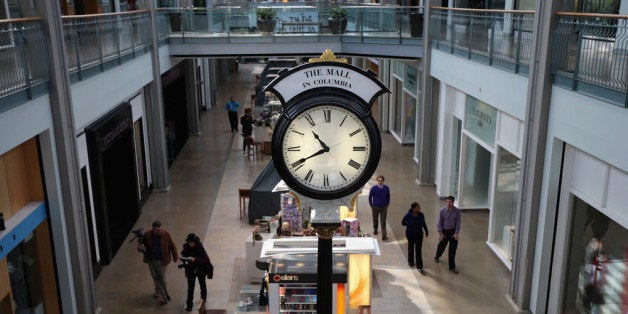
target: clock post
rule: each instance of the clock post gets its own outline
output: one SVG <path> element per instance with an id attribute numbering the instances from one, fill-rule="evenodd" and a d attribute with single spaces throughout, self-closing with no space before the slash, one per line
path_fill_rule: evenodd
<path id="1" fill-rule="evenodd" d="M 372 103 L 382 94 L 390 92 L 373 73 L 348 64 L 346 59 L 337 59 L 328 48 L 319 58 L 312 58 L 309 63 L 285 71 L 263 90 L 273 92 L 281 101 L 284 110 L 273 129 L 272 148 L 272 159 L 278 173 L 292 192 L 298 194 L 302 205 L 311 207 L 317 211 L 311 223 L 318 236 L 317 293 L 317 313 L 334 313 L 333 304 L 332 238 L 340 226 L 339 207 L 343 205 L 351 205 L 350 196 L 364 187 L 376 170 L 381 152 L 381 139 L 379 130 L 371 111 Z"/>
<path id="2" fill-rule="evenodd" d="M 315 218 L 311 221 L 312 227 L 316 230 L 318 237 L 317 277 L 317 313 L 333 313 L 333 308 L 332 274 L 332 237 L 340 226 L 340 219 L 337 211 L 331 208 L 317 208 Z"/>

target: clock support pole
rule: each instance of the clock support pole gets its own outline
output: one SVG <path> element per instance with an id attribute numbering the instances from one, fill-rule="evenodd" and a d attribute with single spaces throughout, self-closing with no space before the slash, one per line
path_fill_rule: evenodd
<path id="1" fill-rule="evenodd" d="M 333 285 L 332 278 L 332 237 L 340 226 L 340 221 L 338 208 L 343 205 L 351 204 L 351 196 L 344 197 L 336 200 L 316 200 L 298 195 L 302 205 L 310 206 L 317 211 L 311 222 L 312 227 L 316 230 L 318 237 L 317 290 L 317 313 L 333 313 L 333 293 L 332 289 Z"/>

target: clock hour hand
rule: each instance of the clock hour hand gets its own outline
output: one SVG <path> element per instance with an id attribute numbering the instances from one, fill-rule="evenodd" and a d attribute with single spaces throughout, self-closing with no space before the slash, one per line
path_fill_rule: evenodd
<path id="1" fill-rule="evenodd" d="M 325 149 L 329 150 L 329 147 L 320 139 L 318 134 L 316 134 L 313 130 L 312 132 L 315 138 L 316 139 L 318 140 L 322 148 Z"/>
<path id="2" fill-rule="evenodd" d="M 304 158 L 299 159 L 292 163 L 292 166 L 295 167 L 303 163 L 307 160 L 311 158 L 322 154 L 326 152 L 329 152 L 329 147 L 327 147 L 322 149 Z"/>

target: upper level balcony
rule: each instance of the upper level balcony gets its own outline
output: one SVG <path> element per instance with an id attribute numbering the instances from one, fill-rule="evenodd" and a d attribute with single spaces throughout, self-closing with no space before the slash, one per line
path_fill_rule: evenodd
<path id="1" fill-rule="evenodd" d="M 329 7 L 306 4 L 298 6 L 273 4 L 271 8 L 276 14 L 274 27 L 264 32 L 258 25 L 255 13 L 257 7 L 250 4 L 199 8 L 161 8 L 156 10 L 157 35 L 151 32 L 150 11 L 139 11 L 62 17 L 68 74 L 72 81 L 82 80 L 150 52 L 153 36 L 157 36 L 160 45 L 169 45 L 170 55 L 199 57 L 254 55 L 292 55 L 320 53 L 321 45 L 336 47 L 338 53 L 396 58 L 420 58 L 422 54 L 422 8 L 378 5 L 345 6 L 347 14 L 347 28 L 341 33 L 335 33 L 329 23 Z M 553 36 L 552 69 L 554 84 L 596 97 L 624 107 L 627 103 L 628 65 L 626 55 L 628 16 L 568 13 L 559 13 Z M 534 11 L 481 10 L 432 7 L 430 16 L 431 44 L 433 48 L 523 75 L 527 75 L 531 58 Z M 48 53 L 41 18 L 0 20 L 0 112 L 47 92 L 49 77 Z"/>
<path id="2" fill-rule="evenodd" d="M 557 21 L 553 31 L 551 65 L 553 84 L 584 94 L 601 99 L 622 107 L 628 107 L 628 16 L 612 14 L 599 14 L 560 12 L 557 16 Z M 534 15 L 534 11 L 483 10 L 435 7 L 431 7 L 430 26 L 432 47 L 458 56 L 523 75 L 528 74 L 533 46 L 532 42 Z"/>

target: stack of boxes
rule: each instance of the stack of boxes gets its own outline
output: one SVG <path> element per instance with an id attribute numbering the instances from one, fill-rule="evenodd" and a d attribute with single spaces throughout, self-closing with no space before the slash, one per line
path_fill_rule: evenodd
<path id="1" fill-rule="evenodd" d="M 281 209 L 283 213 L 282 220 L 284 222 L 288 222 L 290 225 L 290 232 L 294 235 L 303 235 L 302 224 L 302 214 L 299 210 L 297 206 L 295 196 L 289 193 L 285 193 L 281 195 Z"/>
<path id="2" fill-rule="evenodd" d="M 342 234 L 346 236 L 353 237 L 358 237 L 359 235 L 359 220 L 356 218 L 344 218 L 341 222 L 341 228 L 340 226 L 341 234 Z"/>

